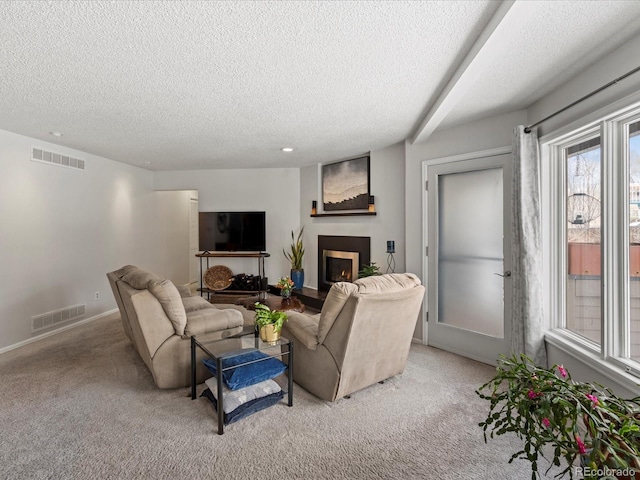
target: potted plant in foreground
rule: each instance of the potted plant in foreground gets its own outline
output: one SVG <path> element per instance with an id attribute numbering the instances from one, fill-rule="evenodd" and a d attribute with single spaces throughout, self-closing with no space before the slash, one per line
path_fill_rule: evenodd
<path id="1" fill-rule="evenodd" d="M 512 432 L 524 441 L 524 447 L 512 455 L 510 462 L 517 458 L 522 458 L 531 462 L 533 480 L 538 478 L 539 458 L 553 453 L 549 468 L 555 465 L 561 468 L 561 458 L 566 462 L 566 467 L 555 477 L 560 477 L 569 473 L 569 478 L 600 479 L 640 479 L 640 396 L 630 400 L 620 399 L 608 389 L 596 384 L 575 382 L 561 364 L 549 369 L 539 368 L 525 355 L 508 357 L 503 356 L 499 359 L 496 376 L 475 391 L 481 398 L 490 401 L 489 413 L 485 421 L 479 424 L 483 428 L 485 443 L 488 431 L 491 437 Z"/>
<path id="2" fill-rule="evenodd" d="M 302 289 L 304 284 L 304 270 L 302 264 L 305 251 L 302 238 L 304 227 L 302 227 L 296 239 L 294 237 L 294 231 L 291 232 L 292 242 L 290 246 L 290 252 L 286 252 L 283 248 L 283 253 L 285 257 L 290 262 L 291 266 L 290 274 L 295 286 L 295 289 Z"/>
<path id="3" fill-rule="evenodd" d="M 256 326 L 259 330 L 260 337 L 262 341 L 274 344 L 279 340 L 282 327 L 284 323 L 288 318 L 287 314 L 281 311 L 273 310 L 266 305 L 256 302 L 255 305 L 255 315 L 254 320 Z"/>

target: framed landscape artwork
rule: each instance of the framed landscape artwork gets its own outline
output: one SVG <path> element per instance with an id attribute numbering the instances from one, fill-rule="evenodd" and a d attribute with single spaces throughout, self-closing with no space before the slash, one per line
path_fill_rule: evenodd
<path id="1" fill-rule="evenodd" d="M 349 160 L 328 164 L 322 166 L 322 194 L 324 211 L 357 210 L 368 209 L 370 186 L 370 175 L 369 171 L 370 157 L 366 156 Z"/>

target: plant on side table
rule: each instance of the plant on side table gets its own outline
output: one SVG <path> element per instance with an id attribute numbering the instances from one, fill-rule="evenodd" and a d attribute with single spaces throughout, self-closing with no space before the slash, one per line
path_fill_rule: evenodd
<path id="1" fill-rule="evenodd" d="M 295 289 L 302 289 L 304 284 L 304 278 L 303 259 L 305 251 L 302 238 L 304 227 L 302 227 L 296 239 L 294 237 L 294 231 L 291 232 L 292 242 L 290 246 L 290 252 L 286 252 L 283 248 L 283 253 L 286 259 L 290 262 L 291 266 L 290 276 L 295 285 Z"/>
<path id="2" fill-rule="evenodd" d="M 561 466 L 561 458 L 568 464 L 556 477 L 561 477 L 568 473 L 572 480 L 576 472 L 586 479 L 606 478 L 613 479 L 640 479 L 640 397 L 630 400 L 620 399 L 608 389 L 596 384 L 575 382 L 561 364 L 549 369 L 537 367 L 530 358 L 525 355 L 508 357 L 501 356 L 498 362 L 497 374 L 475 392 L 482 398 L 490 402 L 490 411 L 485 421 L 479 424 L 483 429 L 486 443 L 488 431 L 491 437 L 512 432 L 525 442 L 523 448 L 512 455 L 510 462 L 517 458 L 522 458 L 531 462 L 533 480 L 539 478 L 538 461 L 547 452 L 553 451 L 551 466 Z"/>
<path id="3" fill-rule="evenodd" d="M 254 319 L 256 327 L 259 329 L 260 337 L 263 342 L 275 343 L 279 340 L 282 327 L 288 318 L 287 314 L 281 311 L 273 310 L 266 305 L 256 302 L 255 305 L 255 315 Z"/>

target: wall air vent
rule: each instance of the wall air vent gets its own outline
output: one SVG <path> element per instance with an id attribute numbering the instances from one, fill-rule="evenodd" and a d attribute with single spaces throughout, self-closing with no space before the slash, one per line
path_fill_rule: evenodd
<path id="1" fill-rule="evenodd" d="M 85 160 L 80 159 L 34 147 L 32 147 L 32 151 L 31 160 L 44 163 L 61 166 L 82 170 L 85 170 Z"/>
<path id="2" fill-rule="evenodd" d="M 32 317 L 31 329 L 32 333 L 55 326 L 61 323 L 76 319 L 85 315 L 86 306 L 83 304 L 81 305 L 75 305 L 38 315 Z"/>

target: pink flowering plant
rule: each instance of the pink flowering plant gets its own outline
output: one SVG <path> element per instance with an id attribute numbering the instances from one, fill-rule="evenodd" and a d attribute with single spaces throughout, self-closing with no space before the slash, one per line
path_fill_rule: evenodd
<path id="1" fill-rule="evenodd" d="M 547 472 L 554 465 L 560 467 L 563 458 L 567 465 L 556 477 L 562 477 L 568 473 L 570 478 L 574 478 L 574 466 L 590 467 L 584 471 L 594 472 L 593 476 L 585 475 L 584 479 L 607 478 L 616 478 L 614 473 L 607 477 L 595 476 L 599 473 L 623 471 L 630 474 L 626 478 L 640 478 L 640 397 L 630 400 L 619 399 L 609 390 L 597 384 L 576 382 L 562 365 L 554 365 L 550 370 L 538 367 L 525 355 L 508 357 L 502 356 L 498 361 L 497 374 L 475 392 L 482 398 L 490 402 L 490 409 L 486 420 L 478 424 L 483 428 L 485 443 L 487 438 L 512 432 L 525 442 L 523 448 L 512 455 L 510 462 L 519 457 L 531 462 L 533 480 L 538 478 L 539 458 L 552 455 Z"/>

